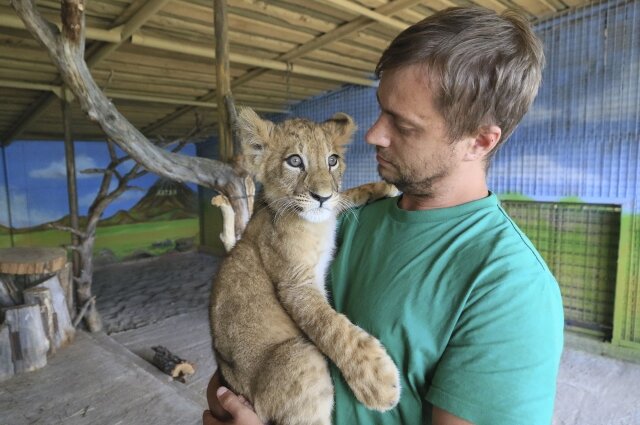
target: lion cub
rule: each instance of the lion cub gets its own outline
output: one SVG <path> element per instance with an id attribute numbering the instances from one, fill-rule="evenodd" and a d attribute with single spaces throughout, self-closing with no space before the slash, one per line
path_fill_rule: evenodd
<path id="1" fill-rule="evenodd" d="M 395 188 L 382 182 L 353 189 L 349 200 L 338 191 L 345 168 L 343 154 L 356 128 L 349 115 L 339 114 L 322 123 L 294 119 L 278 124 L 262 120 L 251 109 L 242 109 L 238 117 L 245 167 L 263 184 L 264 201 L 250 220 L 241 239 L 223 262 L 213 285 L 210 316 L 214 350 L 222 375 L 231 388 L 251 401 L 262 422 L 273 421 L 277 424 L 330 424 L 333 404 L 333 388 L 324 354 L 336 364 L 359 401 L 373 409 L 384 411 L 394 407 L 400 398 L 399 372 L 379 341 L 333 310 L 326 299 L 324 281 L 327 268 L 333 253 L 337 213 L 349 205 L 365 203 L 368 199 L 396 195 Z"/>

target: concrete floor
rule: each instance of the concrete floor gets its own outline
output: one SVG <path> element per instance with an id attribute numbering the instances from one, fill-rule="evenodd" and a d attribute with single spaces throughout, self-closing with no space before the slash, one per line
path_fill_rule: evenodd
<path id="1" fill-rule="evenodd" d="M 0 384 L 0 425 L 55 424 L 132 424 L 176 425 L 200 423 L 201 412 L 206 404 L 204 393 L 210 374 L 216 369 L 209 345 L 207 309 L 210 279 L 217 267 L 218 259 L 201 254 L 191 253 L 127 264 L 112 265 L 98 270 L 95 284 L 99 307 L 110 335 L 79 333 L 75 344 L 56 353 L 44 369 L 15 377 Z M 640 355 L 630 354 L 637 362 L 617 360 L 594 353 L 605 345 L 568 333 L 561 364 L 553 425 L 640 425 Z M 178 355 L 196 364 L 196 374 L 188 379 L 186 384 L 171 381 L 147 361 L 154 354 L 149 347 L 160 344 L 165 346 Z M 578 346 L 587 348 L 593 352 L 578 350 Z"/>

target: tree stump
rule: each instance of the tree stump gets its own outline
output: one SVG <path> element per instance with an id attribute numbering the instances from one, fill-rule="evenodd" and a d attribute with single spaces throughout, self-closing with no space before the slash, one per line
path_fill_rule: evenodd
<path id="1" fill-rule="evenodd" d="M 47 362 L 47 355 L 53 355 L 56 350 L 72 341 L 75 335 L 75 328 L 72 324 L 70 310 L 74 304 L 69 304 L 68 299 L 73 300 L 73 287 L 71 273 L 65 250 L 60 248 L 31 248 L 0 248 L 0 312 L 4 313 L 0 320 L 0 379 L 5 379 L 15 374 L 34 370 L 45 366 Z"/>
<path id="2" fill-rule="evenodd" d="M 67 261 L 66 251 L 62 248 L 15 247 L 0 249 L 0 273 L 20 275 L 49 274 L 57 272 L 64 267 Z"/>
<path id="3" fill-rule="evenodd" d="M 45 288 L 49 290 L 51 295 L 51 300 L 53 311 L 53 327 L 52 342 L 57 349 L 68 344 L 74 339 L 75 333 L 75 328 L 72 323 L 68 310 L 64 294 L 57 275 L 55 275 L 47 280 L 35 286 L 34 288 Z"/>
<path id="4" fill-rule="evenodd" d="M 56 346 L 54 342 L 54 337 L 56 330 L 57 321 L 54 321 L 54 309 L 53 309 L 51 292 L 47 288 L 41 287 L 34 287 L 24 291 L 25 304 L 31 304 L 39 306 L 46 338 L 50 341 L 48 355 L 54 354 L 56 350 Z"/>
<path id="5" fill-rule="evenodd" d="M 9 329 L 6 324 L 0 325 L 0 382 L 7 379 L 14 375 L 14 369 Z"/>
<path id="6" fill-rule="evenodd" d="M 31 371 L 45 366 L 47 362 L 47 353 L 49 349 L 49 341 L 46 337 L 40 312 L 40 307 L 37 305 L 20 305 L 22 306 L 11 307 L 3 310 L 5 319 L 5 323 L 8 327 L 12 353 L 12 357 L 15 373 Z"/>
<path id="7" fill-rule="evenodd" d="M 17 288 L 12 279 L 10 275 L 0 275 L 0 308 L 5 307 L 9 307 L 17 305 L 22 303 L 21 297 Z"/>

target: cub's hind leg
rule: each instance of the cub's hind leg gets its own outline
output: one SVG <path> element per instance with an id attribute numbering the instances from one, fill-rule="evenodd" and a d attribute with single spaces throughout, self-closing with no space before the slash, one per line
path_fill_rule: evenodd
<path id="1" fill-rule="evenodd" d="M 264 364 L 252 386 L 253 401 L 256 412 L 263 421 L 270 420 L 277 425 L 331 425 L 331 413 L 333 406 L 333 387 L 326 360 L 316 347 L 302 337 L 294 337 L 275 346 L 265 357 Z"/>

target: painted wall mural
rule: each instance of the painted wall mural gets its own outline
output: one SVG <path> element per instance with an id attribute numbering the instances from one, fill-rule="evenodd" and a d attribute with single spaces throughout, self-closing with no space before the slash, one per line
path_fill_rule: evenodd
<path id="1" fill-rule="evenodd" d="M 195 247 L 199 230 L 198 220 L 197 193 L 194 185 L 187 185 L 162 179 L 148 173 L 130 183 L 139 189 L 127 191 L 108 206 L 100 222 L 96 242 L 96 256 L 99 264 L 125 259 L 140 258 L 176 250 L 186 250 Z M 1 173 L 0 192 L 0 247 L 17 246 L 54 246 L 69 243 L 69 233 L 53 229 L 51 225 L 69 225 L 69 214 L 63 142 L 37 141 L 16 141 L 4 149 L 6 169 Z M 81 173 L 84 170 L 103 168 L 109 163 L 109 155 L 105 144 L 97 142 L 75 142 L 79 212 L 81 216 L 81 225 L 98 191 L 102 175 Z M 123 174 L 133 166 L 133 161 L 126 161 L 117 168 Z M 194 146 L 188 146 L 181 152 L 191 155 L 195 154 Z M 114 176 L 111 185 L 112 190 L 118 185 Z"/>

